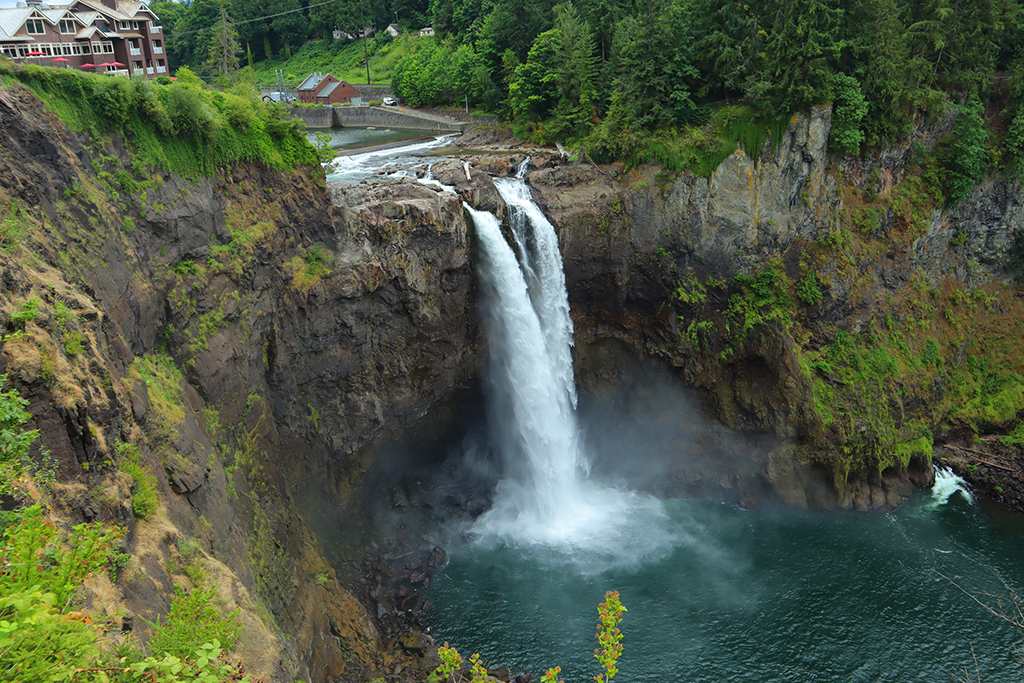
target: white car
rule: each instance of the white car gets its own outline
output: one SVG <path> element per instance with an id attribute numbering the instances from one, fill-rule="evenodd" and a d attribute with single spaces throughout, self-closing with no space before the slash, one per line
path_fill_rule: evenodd
<path id="1" fill-rule="evenodd" d="M 385 97 L 383 100 L 383 105 L 388 106 L 397 106 L 397 100 L 392 97 Z"/>

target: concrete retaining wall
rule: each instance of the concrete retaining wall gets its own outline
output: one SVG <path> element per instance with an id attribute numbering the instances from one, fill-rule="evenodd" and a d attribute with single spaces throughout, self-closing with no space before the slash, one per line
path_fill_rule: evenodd
<path id="1" fill-rule="evenodd" d="M 404 129 L 430 131 L 443 133 L 448 132 L 462 132 L 467 124 L 431 116 L 421 115 L 414 112 L 401 112 L 396 110 L 373 107 L 345 107 L 334 109 L 336 125 L 343 127 L 366 127 L 371 126 L 381 128 Z"/>
<path id="2" fill-rule="evenodd" d="M 412 111 L 402 112 L 394 109 L 360 106 L 341 107 L 291 108 L 291 114 L 296 118 L 301 119 L 307 129 L 328 129 L 334 127 L 369 127 L 417 130 L 442 133 L 451 132 L 462 132 L 468 124 L 441 117 L 427 115 Z"/>
<path id="3" fill-rule="evenodd" d="M 320 107 L 318 108 L 291 108 L 290 112 L 293 117 L 301 119 L 307 129 L 331 129 L 334 125 L 333 108 Z"/>

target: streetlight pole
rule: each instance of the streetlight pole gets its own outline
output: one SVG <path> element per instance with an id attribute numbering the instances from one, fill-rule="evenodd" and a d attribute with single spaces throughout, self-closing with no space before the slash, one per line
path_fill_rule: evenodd
<path id="1" fill-rule="evenodd" d="M 367 81 L 367 85 L 371 85 L 370 76 L 370 72 L 367 43 L 367 29 L 365 20 L 365 16 L 363 8 L 363 0 L 360 0 L 360 8 L 363 34 L 364 50 L 364 54 L 366 65 Z"/>

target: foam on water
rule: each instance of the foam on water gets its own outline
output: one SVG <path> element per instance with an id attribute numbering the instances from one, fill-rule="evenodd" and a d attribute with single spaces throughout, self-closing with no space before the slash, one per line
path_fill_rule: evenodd
<path id="1" fill-rule="evenodd" d="M 974 497 L 968 489 L 965 481 L 948 468 L 938 467 L 935 470 L 935 482 L 931 490 L 931 500 L 924 506 L 930 509 L 938 508 L 946 504 L 950 498 L 959 492 L 967 502 L 974 503 Z"/>

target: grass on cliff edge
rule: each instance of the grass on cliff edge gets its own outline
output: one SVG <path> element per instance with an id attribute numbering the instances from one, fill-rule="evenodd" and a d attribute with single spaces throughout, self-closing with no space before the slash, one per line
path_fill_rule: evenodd
<path id="1" fill-rule="evenodd" d="M 149 168 L 161 169 L 192 179 L 212 175 L 218 168 L 240 162 L 256 163 L 276 170 L 287 171 L 297 166 L 319 164 L 316 150 L 305 138 L 301 122 L 289 118 L 285 108 L 260 102 L 254 89 L 241 87 L 222 92 L 206 89 L 201 81 L 187 69 L 180 69 L 178 82 L 161 84 L 142 79 L 82 73 L 75 70 L 13 64 L 0 59 L 0 82 L 9 87 L 13 81 L 25 85 L 73 131 L 86 134 L 95 139 L 113 132 L 128 141 L 134 160 L 133 169 L 140 177 Z"/>

